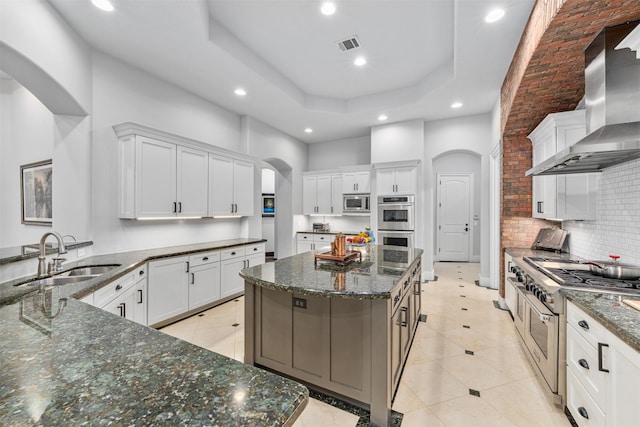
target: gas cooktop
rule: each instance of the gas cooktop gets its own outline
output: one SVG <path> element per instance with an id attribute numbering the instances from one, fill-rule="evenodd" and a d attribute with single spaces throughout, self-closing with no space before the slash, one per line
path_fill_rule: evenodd
<path id="1" fill-rule="evenodd" d="M 592 273 L 588 264 L 576 260 L 556 258 L 534 257 L 525 257 L 526 261 L 562 286 L 570 287 L 594 291 L 617 292 L 635 294 L 640 294 L 640 279 L 628 280 L 608 278 Z"/>

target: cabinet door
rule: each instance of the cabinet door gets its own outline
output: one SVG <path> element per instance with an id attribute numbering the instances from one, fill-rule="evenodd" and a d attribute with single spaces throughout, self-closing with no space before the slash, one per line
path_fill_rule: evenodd
<path id="1" fill-rule="evenodd" d="M 396 193 L 403 194 L 416 194 L 417 190 L 417 167 L 401 167 L 395 169 Z"/>
<path id="2" fill-rule="evenodd" d="M 130 320 L 134 320 L 135 300 L 135 289 L 131 288 L 103 307 L 104 310 L 116 315 Z"/>
<path id="3" fill-rule="evenodd" d="M 189 279 L 189 296 L 189 311 L 206 305 L 220 299 L 221 289 L 221 275 L 219 262 L 204 264 L 190 268 Z"/>
<path id="4" fill-rule="evenodd" d="M 316 189 L 317 183 L 317 176 L 305 176 L 303 179 L 303 214 L 308 215 L 316 213 L 317 207 L 317 193 Z"/>
<path id="5" fill-rule="evenodd" d="M 343 180 L 342 175 L 331 175 L 331 191 L 332 195 L 331 200 L 331 213 L 334 214 L 341 215 L 343 212 L 343 195 L 342 191 L 343 187 Z"/>
<path id="6" fill-rule="evenodd" d="M 377 194 L 382 195 L 390 195 L 394 193 L 395 187 L 395 168 L 386 168 L 384 169 L 376 169 L 376 182 Z"/>
<path id="7" fill-rule="evenodd" d="M 370 171 L 361 171 L 356 173 L 356 193 L 370 193 Z"/>
<path id="8" fill-rule="evenodd" d="M 221 299 L 244 291 L 244 280 L 239 275 L 239 271 L 246 267 L 245 260 L 245 256 L 225 260 L 220 262 L 221 270 Z"/>
<path id="9" fill-rule="evenodd" d="M 136 217 L 166 217 L 175 215 L 176 192 L 176 153 L 177 149 L 176 145 L 143 137 L 137 137 L 136 144 L 136 164 L 135 173 L 136 177 L 135 194 Z"/>
<path id="10" fill-rule="evenodd" d="M 222 215 L 232 215 L 233 193 L 233 186 L 232 182 L 234 175 L 234 164 L 233 159 L 211 154 L 209 156 L 209 196 L 208 200 L 209 208 L 209 216 Z"/>
<path id="11" fill-rule="evenodd" d="M 148 290 L 148 324 L 152 325 L 166 319 L 182 314 L 188 310 L 187 260 L 187 257 L 177 257 L 163 260 L 149 262 Z"/>
<path id="12" fill-rule="evenodd" d="M 561 219 L 570 220 L 592 220 L 596 219 L 596 211 L 597 189 L 600 173 L 592 173 L 590 174 L 564 175 L 560 175 L 556 177 L 557 183 L 557 217 Z"/>
<path id="13" fill-rule="evenodd" d="M 348 172 L 343 174 L 343 194 L 351 194 L 358 193 L 357 188 L 357 176 L 355 172 Z"/>
<path id="14" fill-rule="evenodd" d="M 331 180 L 331 175 L 317 175 L 316 194 L 318 210 L 318 214 L 331 214 L 332 199 Z"/>
<path id="15" fill-rule="evenodd" d="M 244 268 L 252 267 L 260 265 L 265 264 L 265 257 L 264 252 L 262 253 L 254 254 L 246 256 L 246 267 Z"/>
<path id="16" fill-rule="evenodd" d="M 640 354 L 608 331 L 610 345 L 608 365 L 609 369 L 608 377 L 609 381 L 607 392 L 607 406 L 605 410 L 607 426 L 633 426 L 638 425 L 638 405 L 640 401 Z"/>
<path id="17" fill-rule="evenodd" d="M 177 194 L 176 199 L 178 203 L 177 216 L 198 217 L 207 216 L 208 202 L 208 153 L 183 147 L 178 147 L 177 152 Z"/>
<path id="18" fill-rule="evenodd" d="M 147 326 L 147 281 L 146 277 L 143 279 L 139 280 L 137 284 L 134 287 L 133 315 L 132 321 Z"/>
<path id="19" fill-rule="evenodd" d="M 234 193 L 234 202 L 236 206 L 235 214 L 243 216 L 254 216 L 254 167 L 253 163 L 236 160 L 234 163 L 233 187 Z"/>
<path id="20" fill-rule="evenodd" d="M 390 347 L 391 355 L 391 368 L 393 387 L 395 389 L 399 381 L 402 367 L 401 346 L 401 341 L 400 341 L 402 326 L 401 324 L 404 313 L 398 308 L 390 321 L 391 349 Z"/>

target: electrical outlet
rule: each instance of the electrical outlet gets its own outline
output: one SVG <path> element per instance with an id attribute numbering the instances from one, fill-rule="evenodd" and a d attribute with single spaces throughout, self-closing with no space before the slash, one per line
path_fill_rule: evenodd
<path id="1" fill-rule="evenodd" d="M 293 306 L 298 308 L 305 309 L 307 308 L 307 300 L 302 298 L 293 297 Z"/>

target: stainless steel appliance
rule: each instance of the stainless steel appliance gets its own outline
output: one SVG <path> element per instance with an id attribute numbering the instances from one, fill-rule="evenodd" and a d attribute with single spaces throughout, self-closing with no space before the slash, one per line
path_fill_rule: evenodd
<path id="1" fill-rule="evenodd" d="M 640 61 L 633 50 L 626 48 L 625 38 L 639 25 L 640 21 L 636 21 L 605 28 L 585 50 L 585 101 L 587 124 L 587 136 L 573 145 L 526 172 L 526 175 L 552 175 L 574 173 L 598 172 L 609 166 L 640 158 L 640 80 Z"/>
<path id="2" fill-rule="evenodd" d="M 566 302 L 560 291 L 564 286 L 593 292 L 636 295 L 640 295 L 640 280 L 627 280 L 606 278 L 591 272 L 589 263 L 564 253 L 549 253 L 549 256 L 514 257 L 510 268 L 509 277 L 505 286 L 512 286 L 517 294 L 513 314 L 515 326 L 532 361 L 547 384 L 557 404 L 562 406 L 566 401 Z"/>
<path id="3" fill-rule="evenodd" d="M 414 231 L 399 231 L 379 230 L 377 240 L 378 244 L 385 245 L 396 246 L 400 246 L 410 248 L 414 247 Z"/>
<path id="4" fill-rule="evenodd" d="M 414 216 L 415 202 L 415 196 L 411 195 L 404 196 L 378 196 L 378 231 L 411 231 L 415 230 Z"/>
<path id="5" fill-rule="evenodd" d="M 343 214 L 370 214 L 370 194 L 344 194 L 343 197 Z"/>
<path id="6" fill-rule="evenodd" d="M 330 230 L 330 224 L 328 223 L 318 223 L 314 222 L 312 225 L 312 228 L 313 232 L 329 232 Z"/>

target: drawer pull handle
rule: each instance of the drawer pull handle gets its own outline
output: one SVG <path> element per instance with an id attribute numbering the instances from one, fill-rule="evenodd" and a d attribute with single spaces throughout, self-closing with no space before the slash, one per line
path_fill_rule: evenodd
<path id="1" fill-rule="evenodd" d="M 603 365 L 603 348 L 606 347 L 608 348 L 609 346 L 608 344 L 600 343 L 598 343 L 598 370 L 604 372 L 610 372 L 609 370 L 604 368 Z"/>
<path id="2" fill-rule="evenodd" d="M 231 255 L 236 255 L 236 254 L 235 250 L 234 252 L 231 252 Z"/>
<path id="3" fill-rule="evenodd" d="M 259 249 L 257 248 L 253 248 L 254 251 L 257 251 Z"/>
<path id="4" fill-rule="evenodd" d="M 579 407 L 578 410 L 579 413 L 583 418 L 588 419 L 589 419 L 588 413 L 586 409 L 583 407 Z"/>
<path id="5" fill-rule="evenodd" d="M 202 261 L 208 261 L 209 258 L 208 257 L 204 257 L 203 256 Z"/>
<path id="6" fill-rule="evenodd" d="M 121 290 L 122 289 L 122 285 L 120 284 L 118 284 L 115 289 L 117 291 Z"/>
<path id="7" fill-rule="evenodd" d="M 579 359 L 578 362 L 580 366 L 588 370 L 589 369 L 589 365 L 587 361 L 584 359 Z"/>
<path id="8" fill-rule="evenodd" d="M 140 270 L 139 273 L 140 276 L 142 276 L 146 273 L 145 272 L 144 270 Z"/>
<path id="9" fill-rule="evenodd" d="M 587 322 L 583 320 L 580 320 L 578 323 L 579 326 L 586 330 L 589 330 L 589 326 Z"/>

